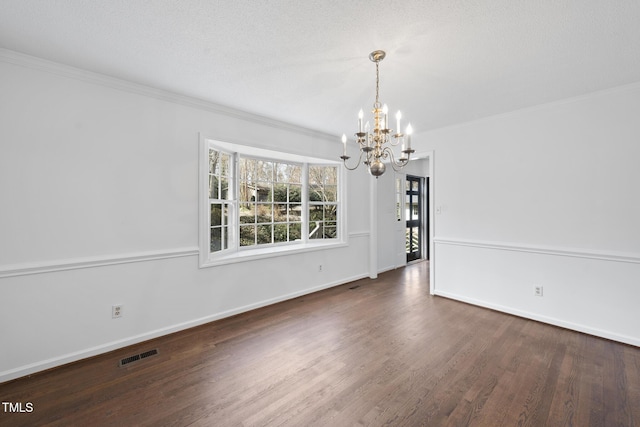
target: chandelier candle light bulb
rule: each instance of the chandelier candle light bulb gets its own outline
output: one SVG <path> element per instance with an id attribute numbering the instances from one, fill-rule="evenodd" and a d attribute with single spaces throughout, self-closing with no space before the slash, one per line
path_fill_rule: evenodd
<path id="1" fill-rule="evenodd" d="M 360 155 L 356 165 L 350 168 L 347 164 L 348 157 L 346 150 L 347 135 L 342 135 L 343 153 L 340 157 L 348 170 L 354 170 L 362 163 L 367 167 L 371 175 L 378 177 L 386 171 L 385 161 L 390 164 L 396 172 L 408 164 L 411 154 L 415 152 L 411 147 L 411 137 L 412 129 L 410 123 L 406 128 L 406 141 L 400 129 L 402 115 L 399 110 L 396 114 L 397 128 L 394 135 L 393 130 L 389 128 L 388 115 L 388 106 L 379 101 L 379 63 L 387 56 L 384 51 L 378 50 L 370 53 L 369 58 L 376 66 L 376 84 L 375 101 L 373 105 L 373 130 L 370 129 L 369 121 L 363 126 L 364 114 L 362 108 L 358 114 L 358 126 L 355 135 L 360 151 Z M 398 158 L 393 152 L 392 148 L 401 142 L 401 152 Z"/>
<path id="2" fill-rule="evenodd" d="M 387 104 L 384 104 L 383 109 L 382 107 L 383 117 L 383 129 L 388 129 L 388 109 Z"/>
<path id="3" fill-rule="evenodd" d="M 370 124 L 368 120 L 365 125 L 364 132 L 366 140 L 365 142 L 367 147 L 371 147 L 371 140 L 369 132 L 370 132 Z"/>

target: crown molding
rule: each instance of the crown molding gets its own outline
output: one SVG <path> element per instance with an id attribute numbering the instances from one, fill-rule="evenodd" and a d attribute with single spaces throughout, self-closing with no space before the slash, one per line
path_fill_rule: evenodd
<path id="1" fill-rule="evenodd" d="M 267 117 L 232 108 L 201 99 L 157 88 L 78 68 L 3 48 L 0 48 L 0 61 L 7 63 L 41 71 L 56 75 L 131 93 L 227 116 L 275 128 L 324 139 L 335 142 L 336 136 Z"/>

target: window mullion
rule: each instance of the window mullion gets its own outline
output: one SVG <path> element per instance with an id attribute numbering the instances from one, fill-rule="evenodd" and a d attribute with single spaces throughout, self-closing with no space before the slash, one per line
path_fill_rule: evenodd
<path id="1" fill-rule="evenodd" d="M 239 245 L 239 207 L 238 203 L 239 197 L 239 183 L 238 166 L 239 158 L 238 153 L 231 153 L 230 175 L 230 186 L 229 193 L 230 197 L 229 228 L 229 235 L 230 237 L 229 248 L 237 252 Z"/>
<path id="2" fill-rule="evenodd" d="M 308 214 L 310 206 L 309 197 L 309 164 L 305 162 L 302 169 L 302 213 L 302 226 L 301 235 L 303 243 L 308 243 L 309 239 L 308 235 L 309 233 L 309 214 Z"/>

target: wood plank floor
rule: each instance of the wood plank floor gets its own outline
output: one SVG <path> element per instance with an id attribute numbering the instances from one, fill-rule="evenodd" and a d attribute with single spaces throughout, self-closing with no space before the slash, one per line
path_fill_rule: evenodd
<path id="1" fill-rule="evenodd" d="M 386 426 L 640 426 L 640 348 L 629 346 L 429 295 L 428 290 L 428 262 L 381 274 L 377 280 L 365 279 L 226 319 L 0 385 L 0 397 L 3 402 L 32 402 L 32 413 L 5 413 L 0 407 L 0 425 L 121 426 Z M 159 354 L 119 367 L 120 358 L 157 348 Z"/>

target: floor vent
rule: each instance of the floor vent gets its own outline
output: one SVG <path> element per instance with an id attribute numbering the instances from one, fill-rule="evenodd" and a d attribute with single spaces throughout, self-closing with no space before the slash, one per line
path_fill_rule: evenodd
<path id="1" fill-rule="evenodd" d="M 152 356 L 159 354 L 157 349 L 153 349 L 145 352 L 124 358 L 120 360 L 119 365 L 121 367 L 125 365 Z"/>
<path id="2" fill-rule="evenodd" d="M 351 287 L 348 289 L 354 290 L 352 289 L 356 289 L 360 287 L 360 285 L 356 285 Z"/>

